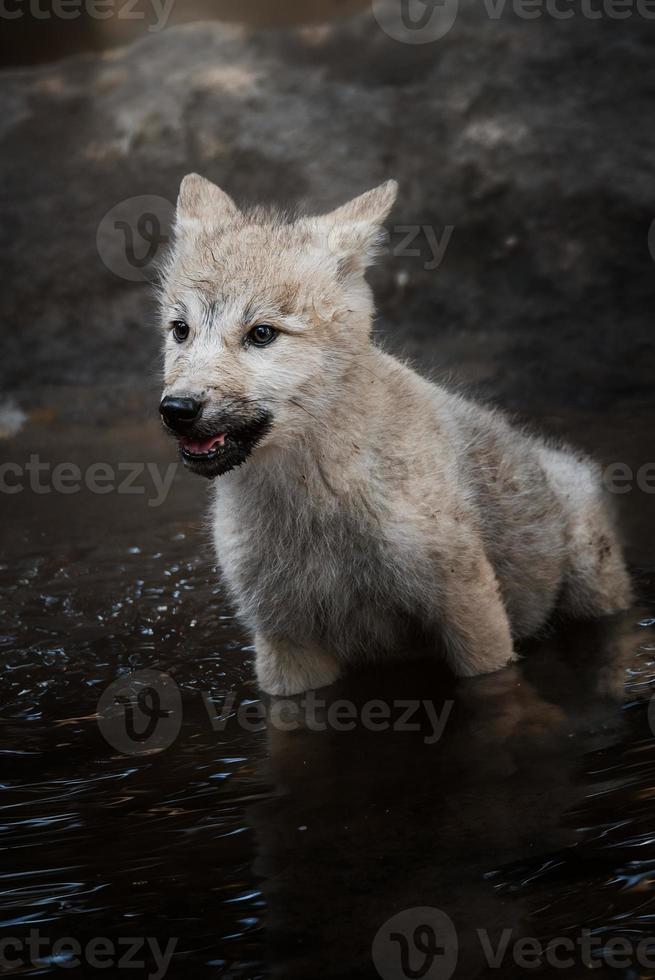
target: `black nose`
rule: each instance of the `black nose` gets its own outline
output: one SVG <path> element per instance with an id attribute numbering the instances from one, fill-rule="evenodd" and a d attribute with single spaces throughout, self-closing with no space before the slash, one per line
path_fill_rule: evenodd
<path id="1" fill-rule="evenodd" d="M 171 429 L 176 430 L 187 426 L 198 418 L 202 411 L 202 402 L 191 397 L 183 397 L 165 396 L 161 402 L 159 408 L 160 413 L 164 421 Z"/>

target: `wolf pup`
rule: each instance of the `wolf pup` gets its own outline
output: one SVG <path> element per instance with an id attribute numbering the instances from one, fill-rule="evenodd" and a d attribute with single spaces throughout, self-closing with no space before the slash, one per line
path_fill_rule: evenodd
<path id="1" fill-rule="evenodd" d="M 373 300 L 364 275 L 381 240 L 381 226 L 395 201 L 398 186 L 391 180 L 328 214 L 291 220 L 264 210 L 241 211 L 224 191 L 193 173 L 182 181 L 177 207 L 174 243 L 163 272 L 162 309 L 165 338 L 165 386 L 159 412 L 167 429 L 178 438 L 182 460 L 191 471 L 213 480 L 212 522 L 219 561 L 242 618 L 255 637 L 257 679 L 266 693 L 289 695 L 332 683 L 349 663 L 411 653 L 420 644 L 441 652 L 457 675 L 469 676 L 501 668 L 515 659 L 514 641 L 539 631 L 557 604 L 569 613 L 590 616 L 614 613 L 630 604 L 630 586 L 617 537 L 604 502 L 598 470 L 589 459 L 514 429 L 502 416 L 431 383 L 375 345 L 371 338 Z"/>

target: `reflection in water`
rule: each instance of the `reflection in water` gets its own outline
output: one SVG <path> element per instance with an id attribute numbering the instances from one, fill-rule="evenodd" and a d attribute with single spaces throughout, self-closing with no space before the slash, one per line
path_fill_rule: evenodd
<path id="1" fill-rule="evenodd" d="M 652 935 L 655 824 L 652 805 L 655 754 L 647 709 L 653 679 L 655 643 L 651 581 L 640 581 L 644 603 L 614 623 L 565 626 L 528 650 L 520 666 L 489 677 L 458 683 L 427 663 L 362 670 L 329 692 L 330 704 L 347 697 L 357 706 L 355 730 L 340 732 L 239 724 L 237 713 L 214 728 L 202 692 L 223 706 L 228 693 L 256 707 L 261 701 L 252 680 L 251 653 L 218 585 L 198 503 L 198 481 L 180 471 L 163 506 L 154 509 L 139 495 L 37 494 L 26 490 L 3 501 L 10 515 L 0 579 L 3 665 L 0 719 L 0 780 L 2 784 L 0 936 L 22 936 L 33 927 L 52 938 L 154 937 L 162 947 L 177 940 L 168 977 L 375 978 L 370 946 L 380 927 L 399 911 L 424 906 L 441 908 L 456 926 L 460 948 L 457 978 L 532 974 L 509 961 L 489 972 L 477 930 L 485 928 L 495 949 L 504 931 L 545 941 L 590 929 L 599 944 L 619 935 L 635 940 Z M 174 744 L 163 753 L 126 757 L 102 739 L 95 714 L 101 692 L 122 673 L 153 666 L 173 676 L 183 696 L 183 726 Z M 52 462 L 140 459 L 147 443 L 150 461 L 168 466 L 171 449 L 155 428 L 139 424 L 109 427 L 79 407 L 60 420 L 56 411 L 29 423 L 8 447 L 11 459 L 37 452 Z M 434 742 L 433 718 L 423 709 L 420 731 L 370 730 L 362 724 L 362 707 L 372 699 L 433 701 L 438 715 L 447 719 L 442 738 Z M 26 975 L 61 976 L 61 968 L 48 961 Z M 643 972 L 598 970 L 595 975 L 637 977 Z M 582 976 L 580 964 L 557 975 Z M 27 973 L 17 964 L 7 975 Z"/>
<path id="2" fill-rule="evenodd" d="M 457 977 L 477 977 L 485 970 L 485 955 L 477 930 L 487 930 L 494 949 L 507 928 L 515 941 L 524 935 L 547 941 L 560 935 L 576 937 L 586 928 L 624 934 L 623 915 L 632 903 L 616 871 L 617 844 L 638 879 L 643 856 L 631 829 L 654 759 L 643 703 L 621 712 L 624 670 L 636 644 L 629 616 L 611 630 L 592 625 L 571 630 L 532 649 L 521 667 L 453 686 L 426 663 L 376 676 L 368 672 L 340 687 L 333 698 L 351 697 L 358 705 L 369 699 L 454 699 L 454 709 L 440 743 L 425 745 L 432 728 L 425 719 L 421 733 L 376 732 L 326 733 L 269 731 L 269 753 L 260 765 L 262 776 L 277 785 L 280 795 L 255 805 L 247 815 L 259 838 L 257 868 L 269 906 L 268 938 L 275 977 L 308 977 L 316 961 L 322 963 L 321 977 L 372 977 L 370 946 L 382 923 L 403 909 L 433 905 L 449 914 L 457 929 L 461 949 Z M 621 760 L 636 744 L 641 746 L 628 780 Z M 513 966 L 509 957 L 501 975 L 511 977 Z M 651 661 L 639 681 L 647 685 Z M 604 811 L 609 799 L 614 818 Z M 592 901 L 587 889 L 599 889 Z"/>

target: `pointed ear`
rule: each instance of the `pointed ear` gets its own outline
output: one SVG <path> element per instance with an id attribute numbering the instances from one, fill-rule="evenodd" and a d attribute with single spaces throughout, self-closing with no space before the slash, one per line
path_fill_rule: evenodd
<path id="1" fill-rule="evenodd" d="M 381 225 L 389 214 L 395 202 L 398 191 L 398 183 L 394 180 L 389 180 L 375 188 L 366 192 L 324 216 L 323 220 L 339 223 L 362 222 L 374 225 Z"/>
<path id="2" fill-rule="evenodd" d="M 202 225 L 219 225 L 224 224 L 237 217 L 240 212 L 233 200 L 215 184 L 195 173 L 185 175 L 181 183 L 177 202 L 175 226 L 177 232 Z"/>
<path id="3" fill-rule="evenodd" d="M 371 264 L 379 247 L 384 239 L 384 232 L 381 226 L 394 205 L 399 187 L 395 180 L 389 180 L 331 212 L 317 219 L 319 223 L 328 233 L 328 249 L 338 257 L 340 273 L 344 276 L 354 272 L 363 272 L 366 267 Z"/>

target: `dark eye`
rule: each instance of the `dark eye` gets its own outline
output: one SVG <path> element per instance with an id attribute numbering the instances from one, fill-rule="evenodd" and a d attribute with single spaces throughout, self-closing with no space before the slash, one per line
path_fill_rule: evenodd
<path id="1" fill-rule="evenodd" d="M 175 339 L 178 343 L 182 343 L 188 338 L 189 332 L 189 326 L 184 320 L 174 320 L 171 324 L 173 335 Z"/>
<path id="2" fill-rule="evenodd" d="M 254 345 L 258 347 L 264 347 L 271 343 L 276 337 L 278 332 L 275 328 L 268 324 L 258 324 L 250 330 L 247 336 L 247 340 Z"/>

